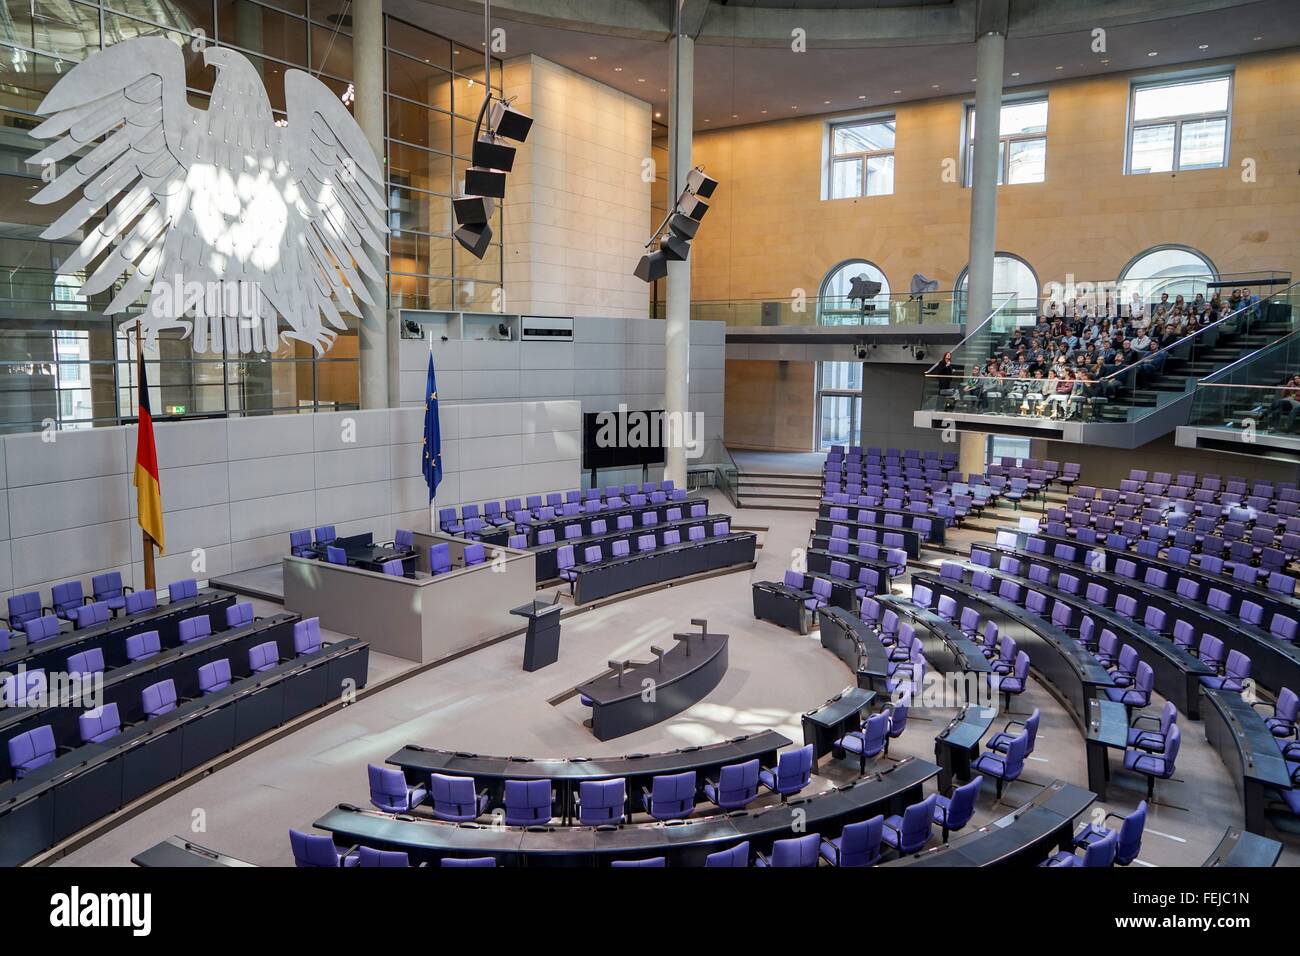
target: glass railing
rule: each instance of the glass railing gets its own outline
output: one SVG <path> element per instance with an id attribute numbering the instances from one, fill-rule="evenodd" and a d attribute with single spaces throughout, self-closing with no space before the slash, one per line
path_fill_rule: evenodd
<path id="1" fill-rule="evenodd" d="M 1189 420 L 1190 425 L 1202 428 L 1224 428 L 1241 435 L 1248 441 L 1262 434 L 1297 434 L 1297 414 L 1300 408 L 1300 329 L 1300 283 L 1269 298 L 1269 313 L 1287 322 L 1292 330 L 1273 343 L 1219 370 L 1197 383 Z"/>
<path id="2" fill-rule="evenodd" d="M 732 327 L 793 326 L 867 326 L 954 325 L 962 309 L 952 292 L 938 291 L 917 296 L 903 293 L 880 295 L 866 301 L 830 296 L 808 298 L 719 300 L 696 300 L 691 303 L 691 320 L 721 321 Z M 666 307 L 664 301 L 651 303 L 650 318 L 663 319 Z"/>
<path id="3" fill-rule="evenodd" d="M 726 495 L 733 507 L 739 507 L 738 492 L 738 467 L 727 446 L 721 445 L 723 458 L 716 466 L 717 485 Z"/>
<path id="4" fill-rule="evenodd" d="M 1300 312 L 1293 308 L 1295 285 L 1281 292 L 1245 302 L 1219 319 L 1194 327 L 1171 330 L 1172 340 L 1161 347 L 1162 338 L 1142 350 L 1134 349 L 1127 358 L 1113 356 L 1098 348 L 1092 360 L 1078 361 L 1079 350 L 1070 353 L 1066 363 L 1070 374 L 1063 374 L 1053 362 L 1046 370 L 1029 372 L 1026 365 L 1035 364 L 1031 353 L 1027 364 L 994 331 L 993 316 L 953 351 L 953 373 L 943 373 L 935 365 L 926 375 L 922 408 L 931 411 L 959 411 L 1024 418 L 1119 422 L 1134 422 L 1188 395 L 1201 379 L 1225 364 L 1225 352 L 1254 346 L 1252 338 L 1262 328 L 1289 338 Z M 1140 341 L 1140 331 L 1128 320 L 1120 320 L 1128 342 Z M 964 356 L 985 356 L 967 366 Z M 989 359 L 996 359 L 996 370 L 989 372 Z"/>

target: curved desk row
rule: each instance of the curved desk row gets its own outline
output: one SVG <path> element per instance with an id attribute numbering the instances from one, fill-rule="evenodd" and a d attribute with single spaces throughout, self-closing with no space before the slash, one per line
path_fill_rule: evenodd
<path id="1" fill-rule="evenodd" d="M 514 828 L 475 824 L 456 824 L 422 820 L 340 805 L 315 821 L 314 827 L 332 833 L 337 843 L 406 852 L 414 864 L 439 861 L 445 857 L 493 856 L 500 866 L 601 866 L 613 859 L 638 859 L 664 856 L 669 866 L 701 866 L 707 855 L 749 840 L 753 851 L 767 852 L 775 840 L 816 832 L 828 838 L 839 835 L 844 826 L 880 814 L 894 814 L 922 798 L 923 785 L 938 772 L 934 765 L 908 757 L 883 772 L 869 775 L 842 787 L 754 810 L 715 814 L 681 821 L 600 827 L 556 827 Z"/>
<path id="2" fill-rule="evenodd" d="M 618 673 L 591 680 L 576 689 L 592 701 L 592 732 L 598 740 L 607 740 L 628 734 L 663 721 L 699 702 L 720 683 L 728 667 L 728 635 L 705 633 L 678 633 L 673 635 L 675 646 L 662 651 L 653 662 L 619 669 Z M 654 691 L 647 696 L 648 687 Z"/>
<path id="3" fill-rule="evenodd" d="M 1104 555 L 1107 570 L 1113 572 L 1116 561 L 1124 559 L 1134 562 L 1138 567 L 1138 573 L 1141 578 L 1148 568 L 1154 567 L 1169 573 L 1171 589 L 1176 587 L 1179 579 L 1189 577 L 1201 584 L 1203 591 L 1213 587 L 1227 592 L 1233 599 L 1233 608 L 1237 608 L 1243 597 L 1260 604 L 1271 612 L 1276 611 L 1293 616 L 1300 616 L 1300 599 L 1253 585 L 1244 584 L 1229 575 L 1211 573 L 1191 565 L 1181 565 L 1163 558 L 1155 559 L 1144 557 L 1133 551 L 1117 549 L 1099 543 L 1088 545 L 1073 538 L 1051 535 L 1041 531 L 1032 535 L 1010 529 L 998 529 L 998 535 L 1011 534 L 1024 539 L 1034 537 L 1048 541 L 1050 551 L 1058 544 L 1065 544 L 1086 552 L 1095 551 Z"/>
<path id="4" fill-rule="evenodd" d="M 636 551 L 636 539 L 644 534 L 653 536 L 657 547 L 663 546 L 665 533 L 670 530 L 677 530 L 681 541 L 687 541 L 689 528 L 704 527 L 707 535 L 715 522 L 731 522 L 731 516 L 724 514 L 715 514 L 620 530 L 612 529 L 600 534 L 593 534 L 543 545 L 535 545 L 529 549 L 536 558 L 536 580 L 540 582 L 553 580 L 559 576 L 558 553 L 561 547 L 568 545 L 573 547 L 575 560 L 581 562 L 588 546 L 596 546 L 600 548 L 603 560 L 612 558 L 613 543 L 617 541 L 629 541 L 631 551 Z"/>
<path id="5" fill-rule="evenodd" d="M 763 581 L 752 584 L 753 615 L 756 619 L 766 620 L 804 635 L 810 631 L 812 613 L 804 603 L 814 596 L 808 591 L 787 585 L 783 582 Z"/>
<path id="6" fill-rule="evenodd" d="M 998 622 L 1000 631 L 1015 638 L 1019 647 L 1029 653 L 1034 671 L 1053 687 L 1080 729 L 1086 728 L 1089 720 L 1087 701 L 1097 698 L 1099 689 L 1115 686 L 1112 676 L 1072 635 L 1022 607 L 993 593 L 982 591 L 966 581 L 957 582 L 926 573 L 913 576 L 913 583 L 926 585 L 935 596 L 946 595 L 953 597 L 959 605 L 979 605 L 986 610 L 980 617 Z"/>
<path id="7" fill-rule="evenodd" d="M 753 562 L 756 549 L 756 535 L 751 532 L 734 532 L 727 535 L 674 545 L 595 564 L 577 565 L 574 586 L 574 603 L 580 605 L 619 593 L 669 581 L 678 578 Z"/>
<path id="8" fill-rule="evenodd" d="M 550 780 L 558 792 L 559 814 L 564 821 L 571 819 L 574 798 L 581 782 L 625 778 L 629 796 L 651 786 L 653 777 L 695 771 L 700 789 L 707 778 L 716 780 L 722 767 L 758 759 L 763 766 L 775 766 L 778 750 L 793 743 L 783 735 L 771 730 L 734 738 L 720 743 L 659 753 L 589 758 L 584 757 L 536 759 L 519 757 L 496 757 L 463 752 L 436 750 L 410 744 L 387 758 L 387 762 L 401 768 L 408 783 L 426 785 L 433 773 L 474 778 L 477 789 L 487 789 L 494 801 L 501 802 L 505 780 Z"/>
<path id="9" fill-rule="evenodd" d="M 1169 639 L 1146 629 L 1139 621 L 1132 620 L 1110 609 L 1114 602 L 1113 595 L 1132 590 L 1141 604 L 1150 603 L 1143 590 L 1128 588 L 1134 583 L 1130 579 L 1088 571 L 1068 563 L 1024 552 L 1000 550 L 983 545 L 972 545 L 972 552 L 983 551 L 993 555 L 1008 554 L 1021 560 L 1040 564 L 1054 571 L 1049 581 L 1059 581 L 1059 573 L 1069 573 L 1081 578 L 1081 589 L 1091 582 L 1103 584 L 1112 596 L 1106 605 L 1089 601 L 1084 594 L 1073 594 L 1053 585 L 1034 582 L 1026 577 L 961 561 L 965 568 L 986 570 L 997 580 L 1010 580 L 1074 609 L 1076 625 L 1086 614 L 1097 624 L 1094 643 L 1104 627 L 1112 630 L 1124 642 L 1133 644 L 1153 670 L 1156 690 L 1190 718 L 1199 719 L 1200 677 L 1214 675 L 1216 671 Z"/>
<path id="10" fill-rule="evenodd" d="M 858 687 L 882 693 L 887 692 L 888 664 L 888 652 L 868 625 L 855 614 L 838 607 L 826 607 L 819 611 L 821 644 L 844 662 L 856 676 Z"/>
<path id="11" fill-rule="evenodd" d="M 1047 785 L 1029 802 L 1003 817 L 977 829 L 966 831 L 952 838 L 948 844 L 935 847 L 889 862 L 884 866 L 950 866 L 973 867 L 998 866 L 1037 866 L 1057 850 L 1072 850 L 1076 820 L 1096 801 L 1096 793 L 1057 779 Z"/>
<path id="12" fill-rule="evenodd" d="M 680 508 L 684 516 L 690 514 L 692 506 L 703 505 L 707 511 L 709 503 L 705 497 L 694 497 L 638 506 L 629 505 L 617 508 L 566 516 L 560 515 L 550 519 L 534 521 L 525 526 L 510 525 L 485 530 L 479 534 L 479 539 L 486 543 L 507 545 L 510 534 L 526 534 L 530 546 L 536 544 L 536 536 L 539 531 L 549 529 L 554 530 L 557 540 L 563 538 L 565 526 L 577 524 L 582 527 L 584 536 L 591 534 L 591 522 L 598 519 L 604 519 L 608 525 L 616 522 L 620 515 L 632 515 L 637 526 L 641 525 L 641 515 L 648 512 L 656 514 L 660 523 L 666 522 L 666 512 L 672 508 Z"/>
<path id="13" fill-rule="evenodd" d="M 1218 611 L 1198 602 L 1188 602 L 1173 591 L 1159 588 L 1141 581 L 1110 573 L 1094 572 L 1084 565 L 1027 552 L 1018 555 L 1021 559 L 1065 569 L 1085 583 L 1094 580 L 1107 586 L 1111 607 L 1117 593 L 1127 593 L 1137 601 L 1142 611 L 1151 604 L 1165 612 L 1170 623 L 1181 618 L 1195 625 L 1197 635 L 1209 633 L 1223 640 L 1226 650 L 1239 650 L 1252 659 L 1252 675 L 1259 684 L 1276 694 L 1283 687 L 1300 688 L 1300 646 L 1281 640 L 1262 628 L 1246 623 L 1232 613 Z M 1196 709 L 1193 696 L 1192 713 Z"/>
<path id="14" fill-rule="evenodd" d="M 830 573 L 831 563 L 837 561 L 847 564 L 850 568 L 851 580 L 856 583 L 859 574 L 862 569 L 869 569 L 877 572 L 877 588 L 871 593 L 884 593 L 889 590 L 890 568 L 888 561 L 860 557 L 854 553 L 844 554 L 818 548 L 809 548 L 806 552 L 807 571 L 820 576 L 833 577 Z"/>
<path id="15" fill-rule="evenodd" d="M 293 625 L 298 619 L 298 615 L 282 613 L 175 647 L 146 659 L 107 670 L 103 675 L 101 692 L 97 699 L 100 704 L 116 703 L 123 723 L 146 720 L 141 695 L 144 688 L 170 678 L 174 683 L 178 698 L 199 696 L 198 671 L 205 664 L 224 658 L 229 660 L 233 679 L 250 674 L 248 650 L 259 644 L 275 640 L 281 660 L 294 658 Z M 85 700 L 92 688 L 84 686 L 68 691 L 77 695 L 73 700 L 48 701 L 46 706 L 10 707 L 0 710 L 0 743 L 41 725 L 50 725 L 57 745 L 81 748 L 79 719 L 92 701 Z M 0 780 L 13 776 L 7 745 L 0 753 Z M 0 795 L 4 794 L 5 784 L 0 784 Z"/>
<path id="16" fill-rule="evenodd" d="M 1240 694 L 1203 688 L 1206 704 L 1204 715 L 1206 739 L 1212 745 L 1231 774 L 1237 790 L 1243 801 L 1246 831 L 1261 835 L 1265 834 L 1265 813 L 1269 790 L 1291 790 L 1292 784 L 1287 765 L 1277 741 L 1258 712 Z"/>
<path id="17" fill-rule="evenodd" d="M 157 630 L 163 647 L 178 644 L 179 621 L 206 613 L 211 617 L 214 630 L 225 626 L 224 610 L 235 602 L 235 595 L 229 591 L 204 589 L 195 596 L 83 629 L 66 632 L 52 638 L 34 643 L 20 643 L 17 632 L 11 638 L 15 645 L 0 657 L 0 670 L 13 672 L 21 663 L 27 670 L 42 669 L 61 669 L 70 655 L 97 648 L 103 649 L 106 666 L 113 666 L 125 662 L 125 640 L 129 636 L 150 630 Z"/>
<path id="18" fill-rule="evenodd" d="M 205 868 L 222 867 L 243 868 L 256 867 L 256 864 L 249 863 L 189 841 L 177 834 L 131 857 L 131 862 L 139 867 Z"/>
<path id="19" fill-rule="evenodd" d="M 942 545 L 945 539 L 946 527 L 943 519 L 933 515 L 876 506 L 840 505 L 830 503 L 823 499 L 819 506 L 819 518 L 830 519 L 831 508 L 847 508 L 850 516 L 850 520 L 866 526 L 877 526 L 884 530 L 915 530 L 916 520 L 930 520 L 930 530 L 925 540 L 931 543 Z M 903 523 L 901 528 L 890 527 L 883 520 L 884 515 L 895 515 L 902 516 Z"/>
<path id="20" fill-rule="evenodd" d="M 0 790 L 0 865 L 15 866 L 164 784 L 283 723 L 339 698 L 339 694 L 366 686 L 369 645 L 353 638 L 326 646 L 315 654 L 295 658 L 202 698 L 186 701 L 169 713 L 126 729 L 105 743 L 86 745 L 59 757 Z"/>
<path id="21" fill-rule="evenodd" d="M 1283 850 L 1283 845 L 1278 841 L 1230 826 L 1226 829 L 1223 837 L 1201 867 L 1245 867 L 1266 868 L 1275 866 Z"/>
<path id="22" fill-rule="evenodd" d="M 901 535 L 909 559 L 918 560 L 924 542 L 920 533 L 910 528 L 900 528 L 874 523 L 866 523 L 847 520 L 834 520 L 820 516 L 816 519 L 813 535 L 819 538 L 830 538 L 834 526 L 839 525 L 849 528 L 850 539 L 856 544 L 859 530 L 866 530 L 875 532 L 877 540 L 870 543 L 880 544 L 883 534 L 889 533 Z"/>

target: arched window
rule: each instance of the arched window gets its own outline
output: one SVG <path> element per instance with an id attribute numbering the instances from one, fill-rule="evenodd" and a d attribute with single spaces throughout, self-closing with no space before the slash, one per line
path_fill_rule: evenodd
<path id="1" fill-rule="evenodd" d="M 1037 317 L 1040 288 L 1038 278 L 1032 267 L 1020 257 L 1009 253 L 997 252 L 994 259 L 992 292 L 994 310 L 1006 301 L 1009 296 L 1013 296 L 1015 301 L 1006 303 L 999 314 L 1010 319 L 1032 323 Z M 957 283 L 959 321 L 964 323 L 969 279 L 969 267 L 964 267 L 959 275 Z"/>
<path id="2" fill-rule="evenodd" d="M 889 283 L 883 271 L 872 262 L 862 259 L 853 259 L 842 262 L 831 269 L 823 280 L 819 293 L 817 324 L 828 325 L 889 324 Z M 852 279 L 857 277 L 880 283 L 881 287 L 879 294 L 863 303 L 856 299 L 850 303 L 848 298 L 852 287 Z"/>
<path id="3" fill-rule="evenodd" d="M 1135 292 L 1147 303 L 1158 300 L 1162 293 L 1168 293 L 1172 301 L 1180 293 L 1190 300 L 1198 292 L 1205 292 L 1205 282 L 1217 277 L 1217 271 L 1207 257 L 1192 248 L 1174 245 L 1165 245 L 1147 249 L 1133 258 L 1120 273 L 1118 283 L 1122 300 L 1127 302 Z"/>

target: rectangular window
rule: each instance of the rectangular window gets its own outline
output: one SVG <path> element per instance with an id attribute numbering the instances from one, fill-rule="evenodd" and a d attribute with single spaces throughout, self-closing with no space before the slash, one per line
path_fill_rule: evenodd
<path id="1" fill-rule="evenodd" d="M 893 194 L 895 133 L 895 117 L 887 117 L 839 124 L 830 127 L 830 161 L 828 198 L 835 199 Z"/>
<path id="2" fill-rule="evenodd" d="M 1133 85 L 1131 100 L 1127 174 L 1140 174 L 1224 167 L 1227 163 L 1229 118 L 1231 95 L 1231 76 L 1222 75 L 1209 77 Z"/>
<path id="3" fill-rule="evenodd" d="M 999 156 L 997 176 L 997 185 L 1044 182 L 1047 139 L 1048 99 L 1043 97 L 1038 99 L 1009 101 L 1001 106 L 999 124 Z M 974 106 L 968 106 L 966 120 L 966 186 L 973 181 L 974 136 L 976 113 Z"/>
<path id="4" fill-rule="evenodd" d="M 862 362 L 840 362 L 824 361 L 818 363 L 817 397 L 818 401 L 818 435 L 821 448 L 826 448 L 834 444 L 858 444 L 862 421 L 861 393 L 863 368 Z"/>

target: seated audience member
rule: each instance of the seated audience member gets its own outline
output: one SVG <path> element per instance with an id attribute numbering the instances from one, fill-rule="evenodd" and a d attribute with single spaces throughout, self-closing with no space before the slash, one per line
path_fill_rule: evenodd
<path id="1" fill-rule="evenodd" d="M 1274 399 L 1265 411 L 1261 405 L 1251 410 L 1250 414 L 1255 417 L 1262 417 L 1265 422 L 1265 427 L 1289 431 L 1293 430 L 1297 414 L 1300 410 L 1300 374 L 1289 376 L 1284 385 L 1283 390 L 1280 396 Z"/>

